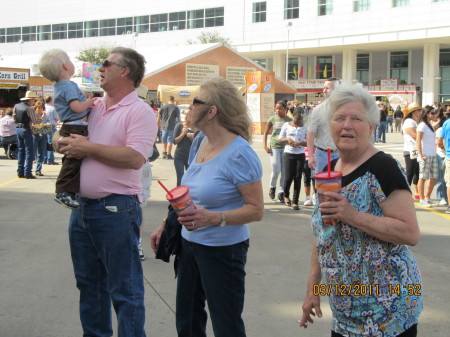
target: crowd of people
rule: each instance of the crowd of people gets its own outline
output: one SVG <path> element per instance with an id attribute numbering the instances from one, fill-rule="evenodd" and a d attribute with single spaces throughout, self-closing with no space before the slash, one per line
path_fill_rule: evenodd
<path id="1" fill-rule="evenodd" d="M 18 177 L 32 179 L 42 174 L 42 164 L 55 162 L 48 150 L 48 143 L 64 156 L 64 161 L 77 160 L 75 190 L 57 189 L 58 193 L 70 193 L 69 241 L 76 285 L 80 293 L 80 318 L 84 335 L 112 335 L 112 305 L 117 315 L 118 337 L 135 336 L 145 337 L 144 279 L 141 258 L 142 207 L 149 196 L 143 192 L 143 174 L 151 177 L 151 168 L 148 162 L 160 128 L 164 159 L 173 159 L 178 185 L 187 186 L 193 207 L 177 210 L 172 207 L 150 237 L 152 249 L 156 253 L 167 244 L 162 239 L 171 225 L 176 245 L 176 327 L 178 336 L 206 337 L 207 307 L 215 336 L 247 336 L 243 316 L 245 297 L 245 270 L 250 239 L 249 223 L 262 220 L 264 212 L 261 161 L 251 146 L 252 129 L 247 107 L 236 87 L 224 78 L 211 78 L 205 81 L 190 105 L 183 122 L 173 98 L 156 112 L 137 92 L 144 75 L 145 58 L 133 49 L 119 47 L 112 50 L 99 69 L 101 86 L 106 96 L 92 100 L 79 96 L 78 88 L 68 88 L 74 66 L 65 53 L 55 52 L 46 55 L 56 67 L 49 75 L 61 91 L 54 115 L 51 98 L 40 99 L 31 90 L 1 119 L 2 143 L 10 153 L 11 138 L 17 139 Z M 324 101 L 312 109 L 283 101 L 278 101 L 264 131 L 263 146 L 270 159 L 272 169 L 269 184 L 269 197 L 298 211 L 302 178 L 305 186 L 305 206 L 314 206 L 310 224 L 314 237 L 311 253 L 311 264 L 299 327 L 308 328 L 321 313 L 320 295 L 328 295 L 332 314 L 331 337 L 358 336 L 415 337 L 422 307 L 420 270 L 409 247 L 419 243 L 420 233 L 413 200 L 418 199 L 421 206 L 432 207 L 431 194 L 435 184 L 441 205 L 447 204 L 450 185 L 450 121 L 441 107 L 410 104 L 405 117 L 383 104 L 378 106 L 368 91 L 358 84 L 344 84 L 336 77 L 324 81 Z M 385 142 L 387 130 L 393 132 L 394 124 L 396 131 L 403 130 L 406 172 L 399 162 L 373 145 L 375 141 Z M 314 175 L 328 170 L 341 172 L 341 188 L 336 192 L 314 193 Z M 55 132 L 59 120 L 67 132 Z M 89 123 L 73 123 L 89 115 Z M 172 145 L 177 146 L 172 158 Z M 35 175 L 31 173 L 36 160 Z"/>

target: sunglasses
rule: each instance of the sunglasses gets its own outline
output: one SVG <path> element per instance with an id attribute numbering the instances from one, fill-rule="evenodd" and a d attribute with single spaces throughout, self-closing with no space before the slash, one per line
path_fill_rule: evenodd
<path id="1" fill-rule="evenodd" d="M 197 104 L 201 104 L 203 105 L 208 103 L 203 101 L 202 101 L 195 97 L 194 97 L 192 105 L 193 103 L 193 105 Z"/>
<path id="2" fill-rule="evenodd" d="M 107 68 L 113 65 L 115 65 L 125 68 L 127 67 L 121 64 L 110 61 L 106 59 L 102 63 L 102 67 Z"/>

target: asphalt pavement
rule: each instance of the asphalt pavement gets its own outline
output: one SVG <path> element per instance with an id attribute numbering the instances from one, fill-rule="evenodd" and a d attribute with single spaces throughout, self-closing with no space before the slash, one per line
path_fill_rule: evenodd
<path id="1" fill-rule="evenodd" d="M 53 201 L 55 183 L 60 167 L 44 165 L 43 172 L 45 176 L 34 180 L 18 179 L 16 173 L 17 161 L 6 159 L 2 152 L 0 163 L 0 337 L 68 337 L 83 336 L 78 313 L 78 291 L 75 286 L 67 235 L 67 224 L 70 211 Z M 322 298 L 323 317 L 305 330 L 298 327 L 297 321 L 301 314 L 301 303 L 305 294 L 312 240 L 309 219 L 313 208 L 301 206 L 300 211 L 295 211 L 269 198 L 270 161 L 262 146 L 262 136 L 256 136 L 253 145 L 262 162 L 264 173 L 263 180 L 265 203 L 265 213 L 263 221 L 250 225 L 252 235 L 248 257 L 244 316 L 248 337 L 289 337 L 298 336 L 321 337 L 330 335 L 331 314 L 326 298 Z M 422 234 L 420 242 L 412 250 L 418 261 L 423 277 L 424 310 L 419 323 L 419 336 L 450 337 L 450 292 L 448 286 L 450 278 L 450 217 L 444 214 L 446 207 L 423 208 L 415 204 Z M 166 213 L 167 205 L 164 192 L 155 180 L 160 180 L 167 186 L 175 186 L 176 180 L 173 161 L 158 159 L 153 165 L 153 182 L 150 201 L 144 211 L 144 250 L 147 257 L 143 262 L 145 279 L 146 329 L 147 336 L 158 337 L 176 337 L 175 322 L 175 302 L 176 282 L 174 278 L 173 265 L 155 259 L 150 248 L 149 236 Z M 392 154 L 403 163 L 401 134 L 388 133 L 386 144 L 376 144 L 381 150 Z M 214 335 L 208 322 L 208 336 Z"/>

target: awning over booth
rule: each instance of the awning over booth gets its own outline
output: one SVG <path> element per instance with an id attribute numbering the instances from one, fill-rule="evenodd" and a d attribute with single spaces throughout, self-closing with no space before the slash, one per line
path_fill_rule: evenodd
<path id="1" fill-rule="evenodd" d="M 166 103 L 169 99 L 170 96 L 173 96 L 175 100 L 178 104 L 190 104 L 195 96 L 196 96 L 199 90 L 199 86 L 178 86 L 162 85 L 158 85 L 157 92 L 158 98 L 162 103 Z"/>

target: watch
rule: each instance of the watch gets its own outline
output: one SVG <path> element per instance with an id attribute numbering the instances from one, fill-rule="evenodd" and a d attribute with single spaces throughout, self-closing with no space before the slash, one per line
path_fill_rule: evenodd
<path id="1" fill-rule="evenodd" d="M 218 226 L 223 227 L 226 225 L 225 212 L 223 211 L 221 211 L 221 220 L 219 224 L 218 225 Z"/>

